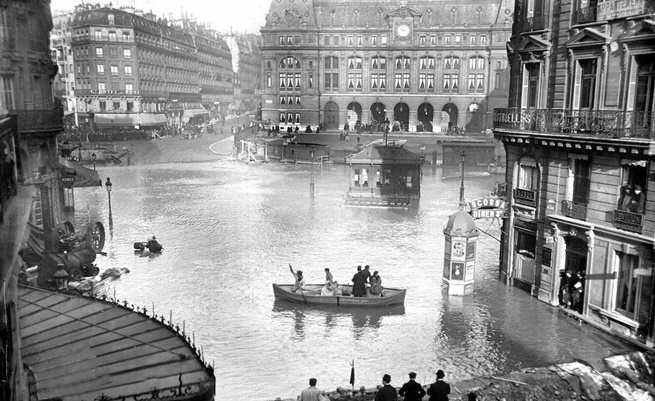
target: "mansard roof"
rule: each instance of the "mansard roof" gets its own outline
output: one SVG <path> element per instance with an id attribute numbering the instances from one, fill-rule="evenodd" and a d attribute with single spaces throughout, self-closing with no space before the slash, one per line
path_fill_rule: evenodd
<path id="1" fill-rule="evenodd" d="M 417 28 L 440 26 L 444 27 L 483 26 L 502 24 L 513 19 L 513 3 L 509 0 L 462 0 L 455 2 L 443 0 L 406 0 L 402 1 L 374 0 L 272 0 L 266 23 L 265 28 L 289 27 L 354 28 L 387 28 L 391 26 L 391 21 L 397 17 L 414 19 Z"/>

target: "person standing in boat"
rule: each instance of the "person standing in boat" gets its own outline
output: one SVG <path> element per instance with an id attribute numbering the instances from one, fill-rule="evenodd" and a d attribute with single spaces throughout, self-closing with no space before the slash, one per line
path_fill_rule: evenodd
<path id="1" fill-rule="evenodd" d="M 370 292 L 371 294 L 377 296 L 381 296 L 383 288 L 381 284 L 382 280 L 378 273 L 378 271 L 374 271 L 374 272 L 370 279 L 370 285 L 371 283 Z"/>
<path id="2" fill-rule="evenodd" d="M 301 270 L 294 271 L 291 265 L 289 263 L 289 267 L 291 272 L 294 276 L 295 280 L 294 285 L 291 291 L 294 292 L 298 291 L 298 290 L 302 291 L 304 288 L 305 281 L 304 280 L 303 274 Z"/>
<path id="3" fill-rule="evenodd" d="M 330 272 L 329 268 L 325 268 L 326 277 L 325 282 L 327 283 L 325 284 L 330 283 L 332 284 L 334 280 L 333 277 L 332 273 Z"/>
<path id="4" fill-rule="evenodd" d="M 361 297 L 366 295 L 366 278 L 362 269 L 361 271 L 361 266 L 358 266 L 358 272 L 354 275 L 352 279 L 353 285 L 353 295 L 356 297 Z"/>
<path id="5" fill-rule="evenodd" d="M 362 272 L 362 276 L 364 277 L 365 289 L 364 295 L 368 295 L 367 292 L 368 289 L 366 284 L 371 284 L 371 279 L 370 266 L 365 264 L 364 269 Z"/>

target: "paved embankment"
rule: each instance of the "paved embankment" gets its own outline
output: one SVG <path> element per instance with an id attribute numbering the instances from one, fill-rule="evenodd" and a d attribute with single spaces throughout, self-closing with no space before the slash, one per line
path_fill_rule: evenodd
<path id="1" fill-rule="evenodd" d="M 468 400 L 468 394 L 472 392 L 478 396 L 478 400 L 489 401 L 554 401 L 561 400 L 644 401 L 655 400 L 655 377 L 652 372 L 655 361 L 655 355 L 641 352 L 615 356 L 603 359 L 603 366 L 598 369 L 581 362 L 564 363 L 542 368 L 529 368 L 500 377 L 479 378 L 462 382 L 451 383 L 451 393 L 450 397 L 451 401 Z M 353 391 L 341 388 L 325 395 L 332 401 L 360 400 L 374 400 L 378 388 L 364 388 Z M 394 379 L 397 388 L 407 381 L 407 377 Z M 277 398 L 276 401 L 297 401 L 294 399 L 284 399 Z M 422 400 L 429 400 L 427 394 Z"/>

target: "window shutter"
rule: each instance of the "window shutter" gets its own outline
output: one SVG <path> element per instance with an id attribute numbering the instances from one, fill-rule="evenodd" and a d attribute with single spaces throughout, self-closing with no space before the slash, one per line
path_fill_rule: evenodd
<path id="1" fill-rule="evenodd" d="M 634 57 L 630 57 L 629 84 L 628 89 L 628 93 L 626 109 L 628 111 L 633 111 L 635 104 L 636 90 L 637 74 L 638 66 Z"/>
<path id="2" fill-rule="evenodd" d="M 582 75 L 582 68 L 578 60 L 573 60 L 575 70 L 573 75 L 574 75 L 573 95 L 572 102 L 572 107 L 574 110 L 578 110 L 580 106 L 580 98 Z"/>
<path id="3" fill-rule="evenodd" d="M 522 73 L 523 71 L 522 83 L 521 106 L 521 108 L 527 108 L 528 104 L 528 96 L 529 92 L 528 88 L 529 82 L 529 72 L 527 68 L 526 69 L 526 64 L 523 64 Z"/>

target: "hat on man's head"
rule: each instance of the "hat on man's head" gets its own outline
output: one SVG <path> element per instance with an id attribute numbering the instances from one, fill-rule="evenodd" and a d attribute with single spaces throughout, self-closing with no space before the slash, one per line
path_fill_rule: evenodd
<path id="1" fill-rule="evenodd" d="M 417 374 L 414 372 L 410 372 L 409 374 L 409 378 L 413 379 L 416 378 Z"/>
<path id="2" fill-rule="evenodd" d="M 364 268 L 367 269 L 371 267 L 369 265 L 365 265 Z"/>
<path id="3" fill-rule="evenodd" d="M 389 374 L 385 374 L 383 377 L 383 381 L 389 383 L 391 380 L 391 376 Z"/>
<path id="4" fill-rule="evenodd" d="M 445 375 L 444 371 L 440 369 L 441 370 L 438 370 L 436 374 L 437 376 L 437 378 L 441 378 L 445 377 Z"/>

